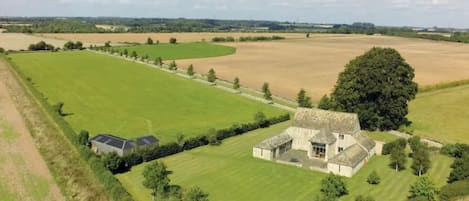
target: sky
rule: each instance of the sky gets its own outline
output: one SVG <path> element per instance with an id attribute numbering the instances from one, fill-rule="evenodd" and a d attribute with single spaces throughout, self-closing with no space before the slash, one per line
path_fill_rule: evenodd
<path id="1" fill-rule="evenodd" d="M 187 18 L 234 19 L 265 20 L 320 23 L 339 23 L 370 22 L 377 25 L 430 27 L 434 26 L 443 27 L 469 28 L 469 0 L 0 0 L 0 16 L 82 16 L 91 17 L 100 16 L 133 17 L 176 18 L 182 17 Z"/>

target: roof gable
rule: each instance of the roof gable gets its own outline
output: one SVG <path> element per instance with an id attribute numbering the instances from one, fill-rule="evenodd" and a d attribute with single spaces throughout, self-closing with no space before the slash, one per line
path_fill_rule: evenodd
<path id="1" fill-rule="evenodd" d="M 333 157 L 328 162 L 336 164 L 354 167 L 364 159 L 368 156 L 368 152 L 361 147 L 360 145 L 356 144 L 354 144 Z"/>
<path id="2" fill-rule="evenodd" d="M 347 113 L 339 112 L 317 109 L 302 108 L 298 108 L 295 114 L 293 121 L 293 126 L 311 129 L 319 130 L 323 128 L 335 133 L 348 134 L 354 134 L 360 130 L 358 115 L 353 113 Z"/>

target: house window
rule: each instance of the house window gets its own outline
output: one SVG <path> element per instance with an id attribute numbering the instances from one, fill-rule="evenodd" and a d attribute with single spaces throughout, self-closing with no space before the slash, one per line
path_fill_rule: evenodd
<path id="1" fill-rule="evenodd" d="M 344 139 L 344 135 L 343 134 L 339 134 L 339 139 L 342 140 Z"/>
<path id="2" fill-rule="evenodd" d="M 343 151 L 343 147 L 338 147 L 338 151 L 339 153 Z"/>

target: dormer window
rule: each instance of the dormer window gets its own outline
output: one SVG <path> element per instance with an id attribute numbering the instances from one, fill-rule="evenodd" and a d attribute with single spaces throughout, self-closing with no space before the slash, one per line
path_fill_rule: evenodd
<path id="1" fill-rule="evenodd" d="M 343 147 L 339 147 L 338 150 L 339 153 L 343 151 L 344 150 Z"/>
<path id="2" fill-rule="evenodd" d="M 344 139 L 344 135 L 343 134 L 339 134 L 339 139 L 342 140 Z"/>

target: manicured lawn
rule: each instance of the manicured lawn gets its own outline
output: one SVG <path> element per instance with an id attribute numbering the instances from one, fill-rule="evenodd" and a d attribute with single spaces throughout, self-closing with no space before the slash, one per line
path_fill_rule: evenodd
<path id="1" fill-rule="evenodd" d="M 151 58 L 161 57 L 164 60 L 188 59 L 193 58 L 201 58 L 210 57 L 223 56 L 235 53 L 236 49 L 234 47 L 230 47 L 211 43 L 201 42 L 194 42 L 192 43 L 166 44 L 143 45 L 129 46 L 123 46 L 113 48 L 121 51 L 127 49 L 130 55 L 131 51 L 136 51 L 139 56 L 143 56 L 146 54 Z"/>
<path id="2" fill-rule="evenodd" d="M 170 177 L 173 183 L 186 187 L 197 185 L 210 194 L 210 200 L 236 201 L 240 200 L 247 201 L 311 201 L 320 191 L 320 181 L 326 174 L 268 161 L 256 159 L 251 156 L 253 145 L 270 136 L 276 135 L 289 126 L 291 122 L 287 122 L 265 129 L 257 130 L 250 133 L 225 140 L 221 146 L 207 146 L 188 151 L 162 159 L 169 169 L 175 172 Z M 375 156 L 360 172 L 351 179 L 346 179 L 350 195 L 344 197 L 340 200 L 353 201 L 358 194 L 370 195 L 381 201 L 394 201 L 405 200 L 409 187 L 416 179 L 409 169 L 401 172 L 396 172 L 388 166 L 389 160 L 387 156 Z M 129 173 L 117 175 L 117 177 L 137 201 L 151 201 L 150 191 L 144 188 L 142 184 L 142 172 L 146 163 L 133 168 Z M 440 186 L 444 184 L 450 170 L 451 159 L 440 155 L 432 156 L 434 163 L 428 175 Z M 366 183 L 366 178 L 375 169 L 381 177 L 381 184 L 373 186 Z"/>
<path id="3" fill-rule="evenodd" d="M 235 123 L 250 122 L 254 121 L 254 114 L 260 110 L 269 116 L 276 116 L 285 113 L 268 105 L 256 102 L 228 92 L 223 91 L 207 85 L 190 80 L 143 65 L 104 55 L 84 51 L 74 52 L 13 54 L 9 55 L 13 60 L 27 76 L 31 78 L 36 87 L 48 98 L 49 103 L 53 105 L 59 102 L 64 102 L 63 112 L 71 114 L 65 117 L 75 130 L 85 129 L 90 131 L 92 135 L 99 133 L 110 133 L 120 136 L 130 138 L 148 134 L 155 134 L 162 142 L 175 141 L 177 133 L 182 133 L 187 137 L 196 136 L 206 131 L 210 128 L 223 128 L 228 127 Z"/>
<path id="4" fill-rule="evenodd" d="M 416 99 L 410 102 L 408 118 L 413 122 L 410 128 L 413 129 L 416 135 L 432 138 L 444 143 L 469 143 L 469 85 L 457 87 L 419 94 L 418 94 Z"/>

